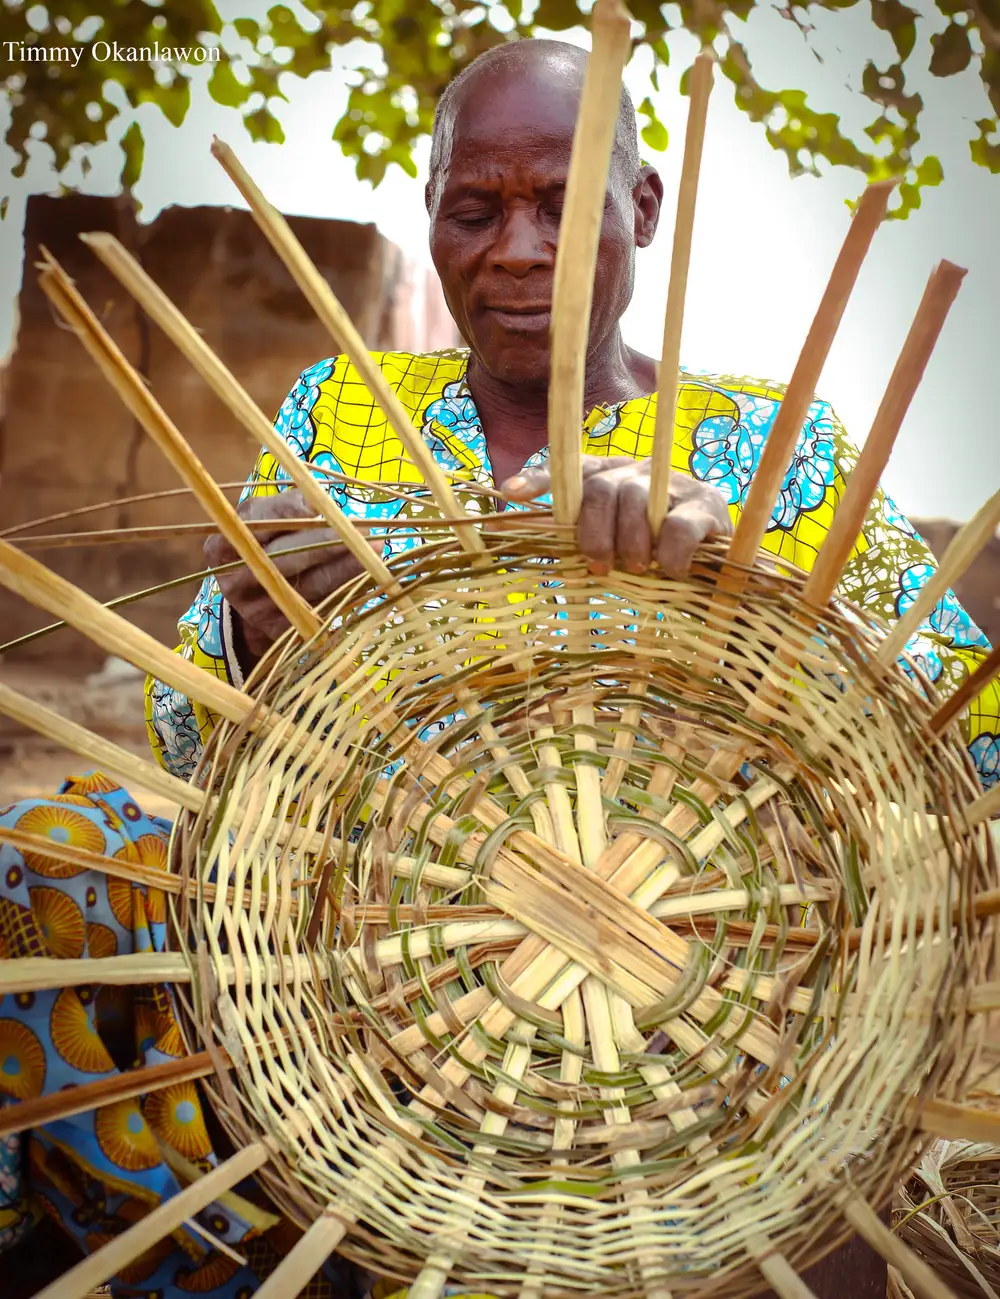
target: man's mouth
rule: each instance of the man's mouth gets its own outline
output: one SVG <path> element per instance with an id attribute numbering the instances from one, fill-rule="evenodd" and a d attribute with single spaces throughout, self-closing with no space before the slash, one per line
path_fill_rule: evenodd
<path id="1" fill-rule="evenodd" d="M 486 307 L 486 311 L 503 328 L 512 332 L 523 333 L 533 333 L 548 331 L 551 321 L 551 304 L 545 303 L 536 304 L 500 304 Z"/>

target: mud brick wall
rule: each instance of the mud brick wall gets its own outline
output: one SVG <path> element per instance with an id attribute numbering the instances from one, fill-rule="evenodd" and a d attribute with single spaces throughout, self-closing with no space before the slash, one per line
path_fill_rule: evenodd
<path id="1" fill-rule="evenodd" d="M 134 253 L 269 416 L 275 412 L 301 369 L 336 350 L 247 211 L 208 207 L 165 209 L 150 225 L 139 225 L 130 205 L 117 199 L 71 195 L 30 198 L 25 224 L 25 263 L 16 346 L 3 377 L 0 425 L 0 528 L 98 502 L 181 485 L 174 472 L 116 397 L 76 338 L 57 323 L 32 269 L 44 244 L 65 267 L 91 306 L 218 481 L 243 480 L 256 454 L 248 436 L 174 348 L 78 239 L 79 232 L 109 230 Z M 292 228 L 353 319 L 370 348 L 423 349 L 451 346 L 457 338 L 431 273 L 413 265 L 370 224 L 291 217 Z M 200 538 L 47 551 L 39 558 L 101 600 L 158 584 L 202 567 Z M 200 511 L 189 499 L 177 497 L 50 524 L 46 532 L 200 521 Z M 128 617 L 171 644 L 176 618 L 194 592 L 191 586 L 131 605 Z M 73 633 L 63 632 L 11 655 L 97 663 L 103 655 Z M 50 618 L 0 590 L 0 643 L 50 622 Z"/>

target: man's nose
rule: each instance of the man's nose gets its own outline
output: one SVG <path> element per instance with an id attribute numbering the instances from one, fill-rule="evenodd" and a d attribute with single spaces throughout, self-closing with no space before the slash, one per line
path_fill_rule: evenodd
<path id="1" fill-rule="evenodd" d="M 500 229 L 499 236 L 491 251 L 491 261 L 494 268 L 504 270 L 518 277 L 522 277 L 537 269 L 551 269 L 554 263 L 555 253 L 555 242 L 541 229 L 535 213 L 521 209 L 515 209 L 506 213 Z"/>

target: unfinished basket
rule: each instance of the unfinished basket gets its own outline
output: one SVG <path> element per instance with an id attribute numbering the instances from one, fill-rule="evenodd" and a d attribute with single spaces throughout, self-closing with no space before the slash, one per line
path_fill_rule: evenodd
<path id="1" fill-rule="evenodd" d="M 910 635 L 1000 522 L 1000 493 L 967 528 L 905 617 L 891 630 L 833 594 L 963 271 L 937 267 L 815 568 L 807 577 L 757 552 L 835 330 L 889 196 L 883 184 L 863 195 L 774 427 L 734 539 L 703 546 L 689 580 L 589 574 L 573 539 L 581 493 L 580 422 L 590 288 L 629 27 L 617 0 L 598 0 L 557 266 L 550 405 L 553 508 L 485 518 L 482 496 L 454 488 L 436 465 L 341 309 L 288 230 L 223 145 L 215 149 L 269 238 L 382 407 L 425 481 L 419 548 L 386 567 L 159 289 L 109 235 L 87 241 L 359 558 L 366 572 L 317 611 L 287 584 L 54 261 L 45 260 L 41 280 L 52 301 L 288 618 L 292 628 L 241 692 L 191 666 L 6 542 L 0 542 L 0 581 L 214 710 L 221 720 L 189 785 L 0 688 L 0 706 L 134 783 L 175 799 L 180 810 L 171 850 L 174 951 L 138 962 L 80 961 L 79 981 L 174 982 L 191 1051 L 183 1076 L 200 1077 L 238 1152 L 69 1273 L 45 1299 L 77 1299 L 252 1172 L 306 1234 L 259 1292 L 262 1299 L 294 1296 L 335 1249 L 430 1299 L 452 1285 L 503 1296 L 596 1294 L 636 1299 L 691 1293 L 808 1295 L 797 1272 L 858 1231 L 924 1296 L 951 1291 L 874 1213 L 931 1134 L 976 1136 L 997 1124 L 960 1104 L 998 988 L 990 983 L 1000 891 L 987 818 L 1000 810 L 1000 791 L 982 795 L 954 718 L 1000 666 L 997 655 L 947 701 L 900 655 Z M 696 62 L 665 329 L 649 520 L 658 529 L 667 506 L 677 356 L 711 59 Z M 0 991 L 63 985 L 70 962 L 27 960 L 0 971 Z M 153 1069 L 135 1079 L 136 1091 L 167 1085 Z"/>

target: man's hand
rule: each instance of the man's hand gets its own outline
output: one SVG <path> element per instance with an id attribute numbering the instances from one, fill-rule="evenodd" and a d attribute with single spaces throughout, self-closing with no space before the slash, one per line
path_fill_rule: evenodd
<path id="1" fill-rule="evenodd" d="M 652 537 L 647 515 L 651 462 L 618 457 L 583 456 L 583 500 L 578 522 L 578 543 L 594 575 L 606 575 L 614 566 L 639 575 L 650 568 L 654 555 L 663 573 L 674 579 L 687 575 L 697 546 L 708 537 L 732 535 L 732 526 L 725 500 L 717 489 L 676 471 L 671 472 L 669 509 L 657 539 Z M 526 469 L 502 485 L 502 492 L 510 501 L 529 501 L 551 490 L 549 469 Z"/>
<path id="2" fill-rule="evenodd" d="M 316 604 L 362 572 L 362 567 L 329 528 L 289 530 L 282 525 L 284 520 L 309 518 L 314 515 L 299 490 L 285 490 L 273 495 L 249 498 L 237 507 L 243 520 L 269 520 L 274 526 L 253 531 L 280 571 L 311 606 Z M 236 630 L 243 669 L 248 671 L 290 625 L 246 566 L 218 575 L 219 588 L 240 623 Z M 235 562 L 239 557 L 225 538 L 215 534 L 205 542 L 205 555 L 212 568 Z M 379 555 L 383 544 L 381 538 L 369 538 L 369 543 Z M 321 548 L 287 554 L 298 547 L 321 543 Z"/>

